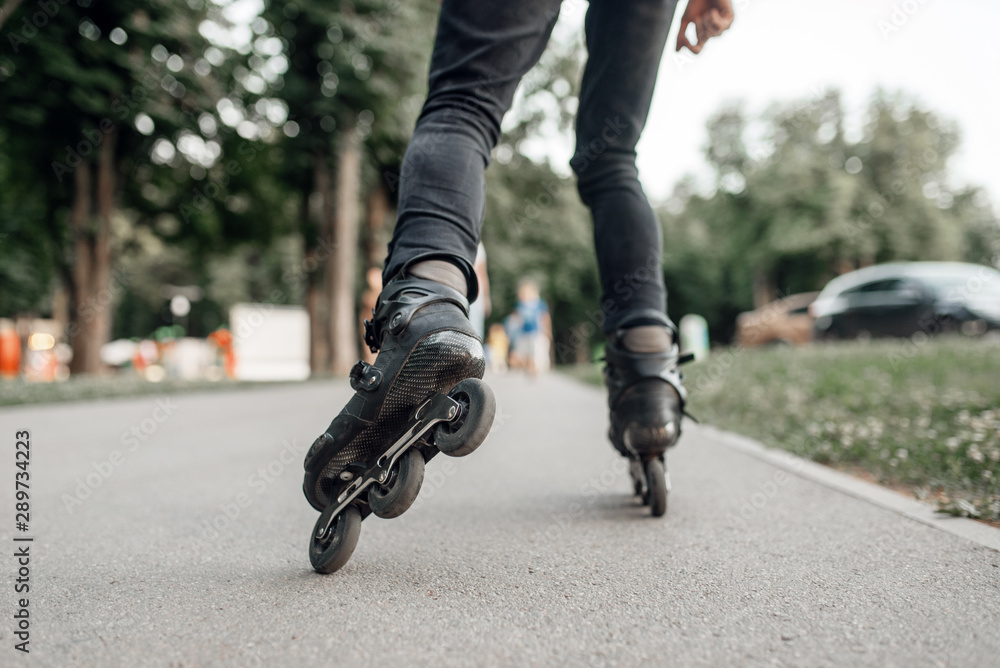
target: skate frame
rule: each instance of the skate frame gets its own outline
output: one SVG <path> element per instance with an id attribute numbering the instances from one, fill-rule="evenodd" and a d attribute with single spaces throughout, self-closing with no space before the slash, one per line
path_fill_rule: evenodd
<path id="1" fill-rule="evenodd" d="M 365 490 L 376 482 L 382 483 L 388 480 L 392 468 L 405 451 L 419 440 L 434 426 L 440 422 L 459 420 L 462 414 L 462 406 L 458 401 L 446 395 L 438 393 L 427 400 L 416 409 L 413 418 L 414 423 L 380 456 L 374 465 L 355 478 L 351 485 L 338 496 L 335 503 L 322 512 L 326 520 L 320 523 L 315 538 L 321 540 L 326 537 L 336 517 Z"/>

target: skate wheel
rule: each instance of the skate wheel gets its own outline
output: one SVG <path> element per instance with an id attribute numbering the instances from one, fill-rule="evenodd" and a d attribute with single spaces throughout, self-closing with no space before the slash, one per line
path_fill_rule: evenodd
<path id="1" fill-rule="evenodd" d="M 646 476 L 647 486 L 647 500 L 653 517 L 659 517 L 664 515 L 667 509 L 667 488 L 663 461 L 657 458 L 654 458 L 647 462 L 644 467 Z"/>
<path id="2" fill-rule="evenodd" d="M 495 416 L 496 406 L 494 394 L 490 387 L 480 379 L 470 378 L 459 382 L 447 395 L 460 403 L 462 407 L 461 413 L 455 421 L 441 423 L 435 428 L 434 445 L 444 454 L 455 457 L 466 456 L 476 450 L 489 433 Z"/>
<path id="3" fill-rule="evenodd" d="M 369 490 L 368 501 L 372 511 L 376 516 L 388 519 L 398 517 L 410 507 L 417 497 L 424 477 L 425 463 L 422 453 L 415 448 L 410 448 L 399 459 L 394 466 L 385 484 L 374 484 Z"/>
<path id="4" fill-rule="evenodd" d="M 322 513 L 313 530 L 310 545 L 309 553 L 311 564 L 316 571 L 323 574 L 333 573 L 342 567 L 350 558 L 358 542 L 362 521 L 359 509 L 353 505 L 348 507 L 337 517 L 327 533 L 322 539 L 317 537 L 317 533 L 327 520 L 327 512 L 332 511 L 333 505 Z"/>

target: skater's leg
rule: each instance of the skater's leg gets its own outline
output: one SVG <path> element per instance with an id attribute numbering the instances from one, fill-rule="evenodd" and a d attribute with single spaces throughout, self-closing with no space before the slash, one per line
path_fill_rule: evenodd
<path id="1" fill-rule="evenodd" d="M 613 332 L 624 324 L 668 324 L 661 265 L 662 239 L 660 227 L 638 181 L 635 148 L 647 119 L 658 68 L 677 0 L 636 0 L 625 4 L 609 0 L 591 0 L 586 19 L 586 34 L 589 57 L 583 77 L 577 121 L 577 147 L 571 165 L 577 176 L 580 195 L 593 213 L 596 248 L 603 291 L 604 331 Z"/>
<path id="2" fill-rule="evenodd" d="M 520 78 L 539 59 L 558 14 L 559 0 L 478 3 L 444 0 L 431 67 L 429 95 L 404 161 L 400 185 L 400 215 L 384 273 L 384 287 L 366 330 L 366 342 L 379 353 L 373 365 L 358 363 L 351 372 L 351 386 L 357 392 L 306 454 L 303 490 L 313 508 L 333 513 L 326 521 L 333 522 L 337 509 L 379 461 L 408 436 L 423 414 L 415 410 L 434 396 L 459 391 L 446 431 L 418 443 L 428 457 L 438 450 L 457 456 L 474 450 L 492 422 L 492 405 L 480 383 L 485 365 L 482 344 L 468 319 L 469 300 L 476 297 L 477 285 L 472 266 L 478 243 L 483 205 L 483 174 L 499 135 L 500 121 L 509 107 Z M 363 499 L 349 501 L 361 509 L 362 518 L 370 508 Z M 394 516 L 402 507 L 394 504 L 383 516 Z"/>
<path id="3" fill-rule="evenodd" d="M 475 299 L 478 290 L 473 267 L 480 233 L 484 203 L 484 173 L 500 134 L 500 122 L 510 106 L 519 80 L 537 62 L 545 47 L 559 11 L 560 0 L 507 0 L 503 2 L 468 2 L 464 0 L 443 1 L 429 76 L 429 94 L 403 161 L 401 173 L 398 222 L 390 246 L 384 276 L 386 284 L 406 267 L 426 258 L 440 258 L 458 265 L 466 276 L 469 299 Z"/>
<path id="4" fill-rule="evenodd" d="M 655 517 L 666 511 L 666 478 L 664 472 L 664 451 L 678 440 L 683 404 L 683 387 L 677 367 L 678 358 L 673 326 L 666 314 L 666 295 L 661 268 L 662 238 L 659 225 L 639 183 L 635 148 L 647 119 L 658 68 L 676 4 L 675 0 L 638 0 L 628 3 L 591 0 L 586 20 L 586 33 L 589 56 L 583 79 L 577 121 L 577 148 L 571 164 L 578 178 L 578 190 L 593 214 L 595 242 L 602 285 L 602 307 L 607 342 L 605 380 L 609 391 L 610 437 L 617 450 L 631 459 L 637 492 L 641 492 Z"/>

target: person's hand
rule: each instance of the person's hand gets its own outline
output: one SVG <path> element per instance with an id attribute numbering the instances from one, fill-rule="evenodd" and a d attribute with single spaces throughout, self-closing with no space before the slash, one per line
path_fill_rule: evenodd
<path id="1" fill-rule="evenodd" d="M 689 0 L 688 4 L 682 18 L 680 29 L 677 40 L 676 50 L 680 51 L 685 46 L 694 54 L 699 54 L 709 38 L 719 36 L 724 31 L 729 28 L 735 18 L 730 0 Z M 686 37 L 686 28 L 692 23 L 696 26 L 697 44 L 691 44 Z"/>

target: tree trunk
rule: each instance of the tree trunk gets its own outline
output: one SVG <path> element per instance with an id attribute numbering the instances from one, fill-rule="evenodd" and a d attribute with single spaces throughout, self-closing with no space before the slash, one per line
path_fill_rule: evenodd
<path id="1" fill-rule="evenodd" d="M 377 179 L 365 200 L 365 231 L 362 242 L 365 267 L 362 294 L 361 292 L 357 325 L 362 341 L 364 337 L 364 321 L 371 318 L 382 286 L 380 275 L 387 252 L 387 240 L 384 233 L 386 220 L 390 214 L 390 206 L 384 181 Z M 361 349 L 361 359 L 372 364 L 377 356 L 362 342 Z"/>
<path id="2" fill-rule="evenodd" d="M 92 165 L 82 161 L 75 170 L 73 202 L 70 214 L 70 224 L 74 246 L 74 263 L 71 274 L 70 294 L 71 302 L 69 332 L 73 355 L 70 369 L 73 374 L 98 374 L 103 368 L 100 358 L 100 348 L 109 341 L 111 326 L 112 293 L 110 284 L 111 272 L 111 219 L 114 209 L 115 187 L 115 157 L 116 131 L 106 134 L 100 146 L 96 168 L 96 188 L 92 174 Z"/>
<path id="3" fill-rule="evenodd" d="M 846 258 L 839 258 L 834 261 L 833 272 L 837 276 L 853 271 L 857 268 L 853 262 Z"/>
<path id="4" fill-rule="evenodd" d="M 770 303 L 774 298 L 775 291 L 770 279 L 766 272 L 758 269 L 754 271 L 753 284 L 753 292 L 754 308 L 760 308 Z"/>
<path id="5" fill-rule="evenodd" d="M 360 173 L 360 149 L 358 137 L 353 127 L 345 127 L 341 132 L 337 155 L 337 181 L 332 254 L 327 266 L 330 313 L 331 367 L 335 374 L 346 374 L 358 358 L 359 342 L 356 326 L 356 313 L 354 296 L 358 241 Z"/>
<path id="6" fill-rule="evenodd" d="M 329 367 L 329 350 L 327 345 L 326 328 L 327 320 L 322 312 L 323 291 L 321 282 L 313 276 L 308 276 L 305 303 L 310 322 L 310 371 L 314 375 L 326 372 Z"/>
<path id="7" fill-rule="evenodd" d="M 313 374 L 328 372 L 330 364 L 328 338 L 329 327 L 328 312 L 324 295 L 324 270 L 330 249 L 332 228 L 332 215 L 324 216 L 327 206 L 321 206 L 319 211 L 314 216 L 309 203 L 309 197 L 305 197 L 302 203 L 302 219 L 306 225 L 310 219 L 315 220 L 318 232 L 316 244 L 305 249 L 304 262 L 306 273 L 306 296 L 305 303 L 310 322 L 310 367 Z M 314 157 L 314 191 L 324 203 L 330 198 L 329 154 L 324 152 Z"/>

